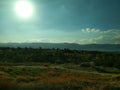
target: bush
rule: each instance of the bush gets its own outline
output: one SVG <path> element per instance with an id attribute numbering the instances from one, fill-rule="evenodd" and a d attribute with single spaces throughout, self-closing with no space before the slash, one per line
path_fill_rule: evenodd
<path id="1" fill-rule="evenodd" d="M 84 62 L 79 65 L 82 67 L 93 67 L 94 66 L 94 62 Z"/>

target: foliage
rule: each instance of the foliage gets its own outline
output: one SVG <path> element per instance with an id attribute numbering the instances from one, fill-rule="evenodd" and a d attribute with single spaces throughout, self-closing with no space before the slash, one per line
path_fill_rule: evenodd
<path id="1" fill-rule="evenodd" d="M 0 47 L 0 62 L 1 66 L 3 63 L 4 65 L 9 64 L 10 66 L 10 63 L 28 63 L 26 62 L 31 63 L 35 62 L 38 63 L 53 63 L 53 64 L 57 63 L 61 64 L 66 63 L 71 63 L 80 64 L 86 62 L 92 62 L 97 66 L 111 67 L 115 67 L 120 68 L 120 53 L 110 52 L 106 52 L 90 51 L 80 51 L 76 50 L 62 49 L 50 49 L 34 48 L 14 48 L 4 47 Z"/>

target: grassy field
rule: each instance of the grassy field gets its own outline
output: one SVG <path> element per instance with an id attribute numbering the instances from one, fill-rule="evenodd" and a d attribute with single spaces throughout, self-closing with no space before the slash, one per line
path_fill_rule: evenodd
<path id="1" fill-rule="evenodd" d="M 0 66 L 0 90 L 120 90 L 120 74 L 108 73 L 100 73 L 95 70 L 96 69 L 91 68 L 87 68 L 79 67 L 79 65 L 63 64 L 65 65 L 54 65 L 42 64 L 38 66 Z"/>

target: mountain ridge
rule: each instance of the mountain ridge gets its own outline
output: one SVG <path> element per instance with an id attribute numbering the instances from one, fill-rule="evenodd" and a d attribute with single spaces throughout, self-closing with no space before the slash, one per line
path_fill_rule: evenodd
<path id="1" fill-rule="evenodd" d="M 65 48 L 73 50 L 80 50 L 95 51 L 109 51 L 120 52 L 120 44 L 84 44 L 70 43 L 0 43 L 0 47 L 19 47 L 23 48 L 26 47 L 37 48 L 41 47 L 42 48 L 51 48 L 49 49 L 54 48 L 64 49 Z"/>

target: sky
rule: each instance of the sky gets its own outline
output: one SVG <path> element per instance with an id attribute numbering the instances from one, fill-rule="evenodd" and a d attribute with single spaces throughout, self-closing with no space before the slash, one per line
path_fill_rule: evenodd
<path id="1" fill-rule="evenodd" d="M 120 0 L 25 0 L 28 2 L 32 5 L 33 8 L 33 12 L 31 17 L 26 19 L 27 18 L 20 17 L 15 9 L 16 3 L 22 0 L 0 0 L 0 43 L 15 42 L 21 43 L 24 42 L 37 42 L 58 43 L 68 43 L 89 44 L 120 44 Z M 27 14 L 26 11 L 25 14 Z"/>

